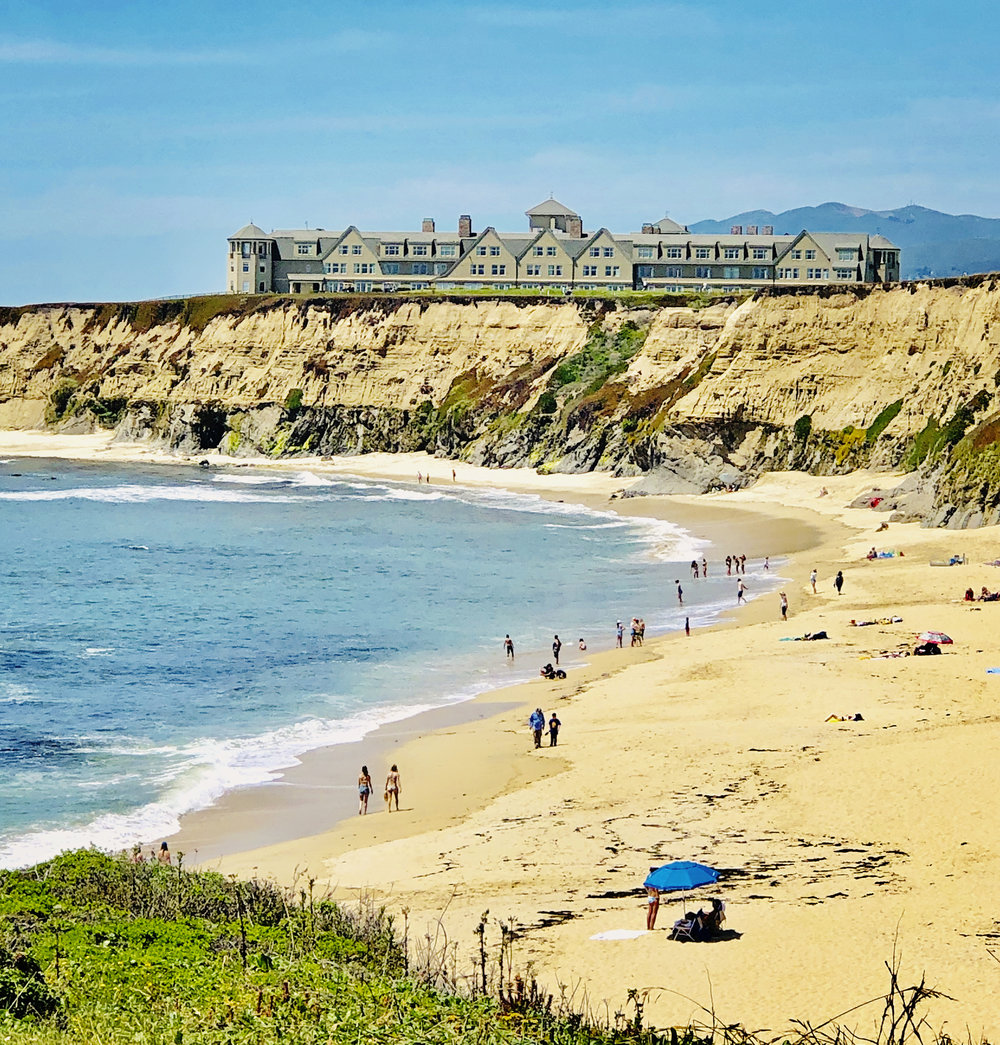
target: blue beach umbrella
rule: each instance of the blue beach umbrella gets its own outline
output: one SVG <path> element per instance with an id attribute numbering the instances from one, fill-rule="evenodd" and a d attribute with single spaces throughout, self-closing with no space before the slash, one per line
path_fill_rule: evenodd
<path id="1" fill-rule="evenodd" d="M 708 866 L 689 861 L 672 861 L 650 872 L 642 885 L 655 888 L 663 892 L 693 889 L 699 886 L 716 882 L 719 877 L 719 872 Z"/>

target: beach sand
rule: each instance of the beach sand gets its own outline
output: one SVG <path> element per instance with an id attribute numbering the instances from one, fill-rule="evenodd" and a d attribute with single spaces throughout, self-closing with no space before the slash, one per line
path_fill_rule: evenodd
<path id="1" fill-rule="evenodd" d="M 929 1025 L 958 1037 L 1000 1034 L 996 1004 L 1000 966 L 991 954 L 1000 926 L 1000 861 L 994 845 L 1000 804 L 996 675 L 1000 603 L 963 603 L 965 588 L 1000 588 L 1000 570 L 982 564 L 1000 555 L 997 530 L 951 532 L 895 524 L 876 535 L 883 514 L 845 507 L 855 494 L 888 476 L 769 474 L 748 491 L 703 497 L 608 499 L 627 479 L 486 472 L 456 463 L 459 482 L 483 482 L 679 522 L 714 541 L 712 569 L 729 549 L 791 558 L 780 570 L 790 602 L 788 623 L 781 622 L 776 593 L 760 598 L 716 627 L 569 661 L 565 683 L 538 680 L 383 729 L 349 752 L 314 752 L 275 785 L 231 794 L 216 808 L 186 817 L 172 848 L 227 873 L 272 875 L 285 883 L 312 878 L 342 899 L 371 898 L 406 920 L 411 950 L 449 947 L 460 971 L 471 974 L 475 926 L 488 908 L 487 945 L 496 956 L 502 921 L 515 923 L 514 967 L 531 967 L 543 985 L 603 1012 L 624 1008 L 628 989 L 648 990 L 644 1018 L 660 1027 L 716 1018 L 778 1033 L 794 1018 L 819 1023 L 885 993 L 894 954 L 905 986 L 920 980 L 952 997 L 927 1003 Z M 597 933 L 645 926 L 641 882 L 649 867 L 673 859 L 699 860 L 723 871 L 718 887 L 664 898 L 656 931 L 628 940 L 593 940 Z M 735 938 L 713 943 L 674 943 L 667 938 L 673 919 L 722 895 Z M 316 468 L 411 479 L 420 470 L 450 482 L 451 463 L 413 455 L 316 462 Z M 386 814 L 376 794 L 369 817 L 352 815 L 357 764 L 368 761 L 378 792 L 389 760 L 401 765 L 402 812 Z M 956 640 L 940 658 L 868 659 L 871 652 L 915 646 L 915 634 L 926 628 L 945 630 Z M 563 720 L 559 748 L 533 750 L 525 719 L 536 704 Z M 843 1016 L 843 1023 L 872 1032 L 883 1010 L 878 1001 Z M 81 459 L 155 460 L 156 455 L 91 446 Z M 905 551 L 905 557 L 866 561 L 870 546 Z M 848 621 L 895 616 L 901 623 L 852 628 Z M 0 455 L 21 452 L 10 445 L 25 433 L 1 433 Z M 969 563 L 941 569 L 928 564 L 964 552 Z M 824 628 L 827 642 L 780 641 Z M 28 453 L 59 456 L 42 435 Z M 842 596 L 831 587 L 837 568 L 845 572 Z M 820 572 L 817 595 L 807 582 L 812 567 Z M 826 721 L 859 711 L 864 721 Z"/>

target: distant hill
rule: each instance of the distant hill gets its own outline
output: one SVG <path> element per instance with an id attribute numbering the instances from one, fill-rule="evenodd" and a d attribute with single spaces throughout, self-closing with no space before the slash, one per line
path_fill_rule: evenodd
<path id="1" fill-rule="evenodd" d="M 694 233 L 728 233 L 732 225 L 773 225 L 776 234 L 794 234 L 804 229 L 816 232 L 849 232 L 880 233 L 902 248 L 901 263 L 901 278 L 942 277 L 981 272 L 1000 271 L 1000 220 L 972 215 L 952 215 L 914 205 L 887 211 L 872 211 L 833 202 L 817 206 L 798 208 L 777 214 L 764 210 L 749 211 L 720 220 L 704 220 L 689 226 Z"/>

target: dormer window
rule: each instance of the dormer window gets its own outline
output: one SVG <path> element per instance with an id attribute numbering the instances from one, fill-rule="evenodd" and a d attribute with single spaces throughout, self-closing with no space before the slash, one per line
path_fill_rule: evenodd
<path id="1" fill-rule="evenodd" d="M 304 243 L 300 243 L 296 245 L 298 255 L 309 255 L 311 252 L 311 245 Z"/>

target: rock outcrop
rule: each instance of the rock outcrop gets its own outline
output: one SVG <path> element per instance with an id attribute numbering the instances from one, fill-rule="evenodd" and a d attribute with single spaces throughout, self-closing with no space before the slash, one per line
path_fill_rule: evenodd
<path id="1" fill-rule="evenodd" d="M 797 468 L 824 475 L 863 466 L 913 471 L 904 487 L 885 499 L 903 516 L 920 515 L 937 524 L 970 525 L 1000 521 L 1000 415 L 993 407 L 1000 379 L 1000 276 L 837 292 L 765 294 L 745 300 L 721 300 L 696 308 L 670 301 L 632 306 L 612 301 L 479 300 L 214 298 L 104 306 L 56 305 L 0 310 L 0 427 L 47 425 L 63 429 L 115 428 L 122 438 L 156 440 L 179 450 L 219 449 L 228 454 L 330 454 L 427 449 L 494 466 L 528 465 L 562 471 L 608 470 L 621 475 L 648 473 L 648 489 L 689 491 L 747 482 L 763 470 Z"/>

